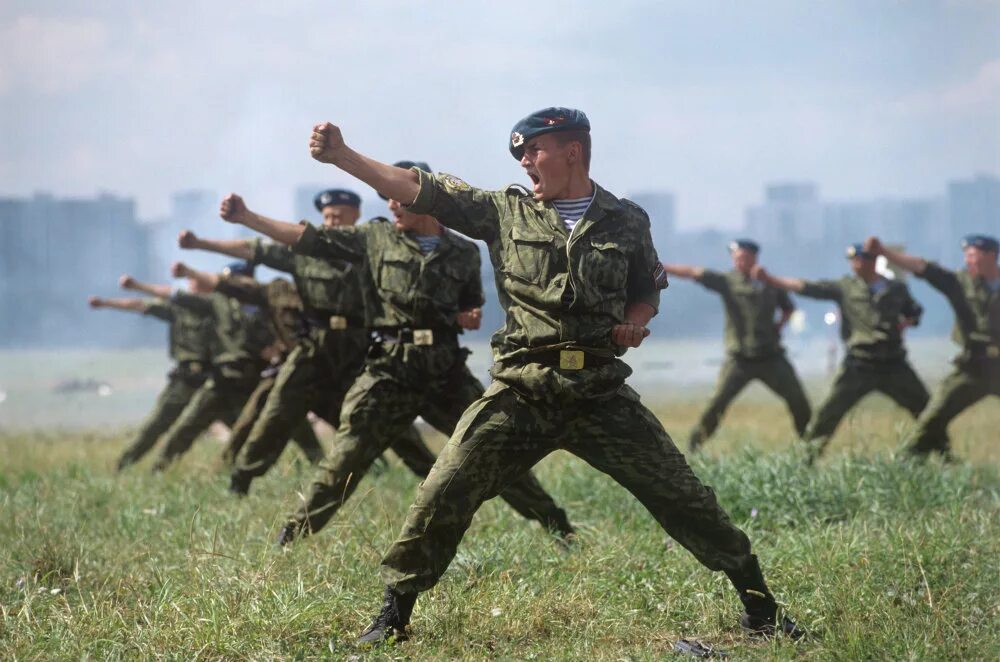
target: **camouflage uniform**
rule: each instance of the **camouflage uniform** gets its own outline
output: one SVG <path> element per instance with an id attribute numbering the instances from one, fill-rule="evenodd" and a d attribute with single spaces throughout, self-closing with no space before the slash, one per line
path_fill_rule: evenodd
<path id="1" fill-rule="evenodd" d="M 874 292 L 862 278 L 851 275 L 837 280 L 807 281 L 800 294 L 806 297 L 836 301 L 841 311 L 841 336 L 846 345 L 847 354 L 835 378 L 832 390 L 820 407 L 806 430 L 805 438 L 810 444 L 813 458 L 821 453 L 844 415 L 864 396 L 874 391 L 883 392 L 915 417 L 926 407 L 929 397 L 927 390 L 907 360 L 900 324 L 903 319 L 919 320 L 922 310 L 903 282 L 879 279 L 881 290 Z"/>
<path id="2" fill-rule="evenodd" d="M 118 470 L 122 469 L 140 460 L 172 425 L 205 381 L 210 361 L 210 346 L 211 330 L 204 319 L 169 300 L 157 299 L 146 304 L 143 313 L 169 322 L 169 354 L 176 364 L 168 375 L 168 383 L 159 395 L 153 410 L 143 422 L 135 440 L 125 451 L 118 462 Z"/>
<path id="3" fill-rule="evenodd" d="M 239 456 L 232 474 L 233 484 L 247 489 L 254 478 L 267 472 L 280 456 L 292 432 L 311 411 L 336 428 L 340 423 L 340 411 L 344 396 L 360 371 L 370 344 L 370 333 L 366 318 L 367 278 L 362 269 L 351 261 L 340 259 L 319 259 L 295 253 L 287 246 L 256 240 L 252 242 L 252 261 L 292 275 L 303 306 L 298 342 L 285 361 L 275 378 L 275 384 L 250 432 L 243 454 Z M 433 463 L 434 455 L 425 445 L 415 428 L 407 426 L 386 442 L 412 470 L 425 475 Z"/>
<path id="4" fill-rule="evenodd" d="M 974 278 L 966 271 L 952 272 L 930 262 L 920 276 L 946 296 L 957 317 L 952 337 L 964 348 L 954 361 L 956 368 L 940 385 L 933 399 L 919 419 L 910 450 L 918 455 L 935 451 L 950 456 L 950 444 L 947 432 L 948 423 L 965 409 L 990 395 L 1000 396 L 1000 290 L 993 288 L 982 278 Z"/>
<path id="5" fill-rule="evenodd" d="M 479 307 L 484 303 L 478 246 L 450 232 L 444 232 L 436 249 L 424 256 L 417 241 L 383 219 L 355 228 L 318 230 L 309 224 L 295 248 L 300 253 L 367 265 L 377 296 L 369 300 L 371 320 L 382 339 L 346 397 L 341 415 L 343 423 L 308 499 L 289 522 L 290 531 L 316 532 L 324 526 L 352 493 L 374 459 L 382 453 L 386 443 L 419 416 L 444 434 L 451 434 L 466 408 L 483 394 L 483 387 L 466 366 L 467 351 L 458 344 L 457 313 Z M 566 516 L 531 474 L 527 475 L 500 495 L 520 513 L 564 534 L 572 531 Z"/>
<path id="6" fill-rule="evenodd" d="M 695 281 L 721 295 L 725 309 L 725 333 L 727 357 L 721 369 L 716 390 L 690 437 L 690 447 L 694 451 L 712 435 L 729 405 L 752 380 L 759 379 L 785 401 L 791 413 L 797 433 L 802 436 L 810 417 L 810 406 L 799 380 L 781 345 L 780 332 L 775 320 L 775 309 L 791 314 L 795 308 L 787 292 L 751 279 L 736 270 L 727 273 L 705 270 Z"/>
<path id="7" fill-rule="evenodd" d="M 215 420 L 220 420 L 232 427 L 257 384 L 264 365 L 262 353 L 273 340 L 266 320 L 257 308 L 242 305 L 237 301 L 219 293 L 204 295 L 179 292 L 172 297 L 174 302 L 208 321 L 212 329 L 212 363 L 210 376 L 168 431 L 164 449 L 153 469 L 162 470 L 188 450 L 198 436 Z"/>
<path id="8" fill-rule="evenodd" d="M 302 302 L 293 283 L 284 279 L 276 279 L 265 285 L 247 276 L 226 272 L 220 275 L 216 290 L 243 303 L 258 306 L 267 314 L 275 340 L 274 348 L 277 355 L 262 373 L 261 378 L 234 425 L 223 457 L 229 464 L 233 464 L 249 436 L 254 423 L 264 408 L 266 400 L 274 387 L 280 366 L 297 343 L 302 324 Z M 323 450 L 308 420 L 304 416 L 291 435 L 291 439 L 299 446 L 310 462 L 317 463 L 323 456 Z"/>
<path id="9" fill-rule="evenodd" d="M 468 408 L 412 505 L 401 533 L 382 561 L 382 578 L 392 592 L 411 595 L 433 587 L 449 564 L 477 508 L 553 450 L 566 449 L 615 479 L 639 499 L 664 529 L 708 567 L 738 577 L 756 564 L 747 536 L 730 522 L 711 490 L 699 481 L 656 418 L 640 403 L 638 394 L 623 382 L 632 370 L 618 358 L 625 351 L 611 343 L 612 327 L 624 321 L 627 304 L 644 303 L 656 308 L 665 280 L 651 240 L 648 217 L 639 207 L 596 186 L 594 200 L 570 236 L 552 204 L 538 201 L 517 185 L 495 193 L 476 189 L 449 175 L 432 176 L 420 171 L 420 191 L 410 210 L 431 214 L 450 227 L 487 243 L 495 269 L 498 293 L 507 319 L 505 327 L 493 336 L 494 382 L 482 397 Z"/>

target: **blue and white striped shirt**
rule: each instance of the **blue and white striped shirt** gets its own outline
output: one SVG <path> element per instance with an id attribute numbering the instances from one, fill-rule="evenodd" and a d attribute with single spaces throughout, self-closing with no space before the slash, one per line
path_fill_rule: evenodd
<path id="1" fill-rule="evenodd" d="M 572 199 L 553 200 L 553 205 L 559 213 L 561 219 L 571 233 L 594 199 L 594 194 L 587 197 Z"/>

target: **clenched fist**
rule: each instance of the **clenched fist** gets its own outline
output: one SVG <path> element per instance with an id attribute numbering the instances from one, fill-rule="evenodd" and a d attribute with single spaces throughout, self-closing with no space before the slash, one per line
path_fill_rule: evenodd
<path id="1" fill-rule="evenodd" d="M 476 330 L 480 328 L 482 319 L 482 312 L 481 308 L 475 308 L 464 311 L 460 311 L 457 315 L 456 321 L 462 329 L 471 330 Z"/>
<path id="2" fill-rule="evenodd" d="M 175 278 L 182 278 L 187 276 L 189 270 L 187 266 L 182 262 L 173 262 L 170 271 L 172 276 Z"/>
<path id="3" fill-rule="evenodd" d="M 318 161 L 333 164 L 336 158 L 345 148 L 344 140 L 340 128 L 326 121 L 326 123 L 314 125 L 309 144 L 311 156 Z"/>
<path id="4" fill-rule="evenodd" d="M 182 230 L 178 236 L 178 246 L 183 249 L 191 249 L 196 248 L 198 239 L 195 233 L 189 230 Z"/>
<path id="5" fill-rule="evenodd" d="M 91 308 L 99 308 L 103 306 L 103 301 L 99 297 L 93 296 L 88 297 L 88 303 Z"/>
<path id="6" fill-rule="evenodd" d="M 611 336 L 613 343 L 619 346 L 633 348 L 639 347 L 644 338 L 650 336 L 650 330 L 644 326 L 632 323 L 626 322 L 627 323 L 615 325 L 612 329 Z"/>
<path id="7" fill-rule="evenodd" d="M 238 195 L 234 193 L 229 193 L 222 201 L 220 208 L 220 216 L 228 222 L 235 223 L 242 223 L 248 212 L 248 210 L 242 198 Z"/>
<path id="8" fill-rule="evenodd" d="M 119 284 L 122 289 L 133 289 L 136 283 L 135 279 L 129 275 L 125 274 L 119 278 Z"/>
<path id="9" fill-rule="evenodd" d="M 882 255 L 882 246 L 878 237 L 870 236 L 864 241 L 863 248 L 864 252 L 874 256 Z"/>

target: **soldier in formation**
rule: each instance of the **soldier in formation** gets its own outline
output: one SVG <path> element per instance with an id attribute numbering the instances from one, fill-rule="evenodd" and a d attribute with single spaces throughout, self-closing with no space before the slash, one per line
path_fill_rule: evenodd
<path id="1" fill-rule="evenodd" d="M 153 409 L 143 421 L 135 438 L 119 459 L 117 466 L 119 471 L 137 462 L 154 447 L 159 438 L 167 432 L 206 380 L 211 362 L 210 344 L 211 330 L 204 319 L 172 301 L 170 286 L 144 283 L 124 274 L 119 281 L 121 288 L 141 292 L 155 298 L 112 298 L 90 297 L 89 304 L 94 309 L 107 308 L 137 313 L 157 318 L 169 323 L 168 350 L 174 365 L 167 376 L 167 383 L 158 396 Z M 204 293 L 198 283 L 191 283 L 193 291 Z"/>
<path id="2" fill-rule="evenodd" d="M 841 336 L 847 348 L 846 355 L 836 376 L 830 393 L 817 410 L 805 433 L 810 463 L 821 454 L 841 420 L 854 405 L 869 393 L 876 391 L 884 393 L 916 418 L 928 403 L 929 393 L 907 359 L 903 339 L 904 329 L 919 324 L 922 308 L 913 298 L 904 282 L 883 277 L 876 270 L 876 256 L 858 244 L 847 247 L 846 256 L 850 262 L 852 273 L 839 279 L 813 281 L 773 276 L 758 264 L 752 271 L 753 277 L 770 286 L 794 292 L 802 296 L 836 302 L 840 310 Z"/>
<path id="3" fill-rule="evenodd" d="M 756 264 L 761 247 L 750 239 L 736 239 L 729 247 L 734 269 L 725 273 L 688 265 L 663 264 L 667 274 L 692 280 L 721 296 L 725 313 L 725 340 L 727 355 L 720 372 L 716 389 L 689 438 L 689 450 L 694 453 L 713 434 L 729 405 L 751 381 L 760 380 L 784 400 L 792 416 L 795 429 L 801 437 L 811 416 L 810 406 L 800 381 L 781 344 L 781 332 L 796 308 L 787 292 L 751 277 L 752 270 Z"/>
<path id="4" fill-rule="evenodd" d="M 699 481 L 654 415 L 640 403 L 638 394 L 624 383 L 631 370 L 619 357 L 650 334 L 646 325 L 658 309 L 659 292 L 668 281 L 651 242 L 648 218 L 641 208 L 606 191 L 590 179 L 590 124 L 582 111 L 549 107 L 516 123 L 508 147 L 531 181 L 532 191 L 515 185 L 500 191 L 479 190 L 452 176 L 390 166 L 362 155 L 346 145 L 339 129 L 329 123 L 315 126 L 309 145 L 315 159 L 333 164 L 395 201 L 406 214 L 428 218 L 487 243 L 507 323 L 494 337 L 493 384 L 465 412 L 410 508 L 403 530 L 382 561 L 383 607 L 358 642 L 372 645 L 393 636 L 403 637 L 418 594 L 433 587 L 447 568 L 479 505 L 509 486 L 552 450 L 567 449 L 614 478 L 638 498 L 666 531 L 710 569 L 725 571 L 746 609 L 740 621 L 751 632 L 768 635 L 778 629 L 796 637 L 801 631 L 787 618 L 778 619 L 778 606 L 765 581 L 746 535 L 732 523 L 709 488 Z M 250 226 L 308 251 L 334 244 L 328 234 L 258 219 Z M 397 265 L 383 257 L 377 277 L 386 277 Z M 463 253 L 456 251 L 444 261 L 457 261 Z"/>

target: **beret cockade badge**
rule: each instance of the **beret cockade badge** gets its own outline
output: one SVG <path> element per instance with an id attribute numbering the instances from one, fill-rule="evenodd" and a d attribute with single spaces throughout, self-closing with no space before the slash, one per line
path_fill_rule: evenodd
<path id="1" fill-rule="evenodd" d="M 524 137 L 521 133 L 514 131 L 511 136 L 511 145 L 514 147 L 520 147 L 524 142 Z"/>

